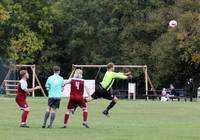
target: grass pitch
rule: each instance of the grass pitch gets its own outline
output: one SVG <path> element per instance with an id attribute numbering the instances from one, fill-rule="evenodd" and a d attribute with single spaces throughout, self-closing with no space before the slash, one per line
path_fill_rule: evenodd
<path id="1" fill-rule="evenodd" d="M 24 128 L 19 128 L 20 117 L 21 113 L 17 107 L 14 98 L 0 97 L 0 109 L 1 113 L 0 118 L 0 140 L 200 140 L 200 103 L 194 102 L 193 103 L 187 102 L 176 102 L 162 103 L 158 101 L 135 101 L 120 100 L 114 109 L 110 112 L 111 117 L 109 118 L 104 117 L 101 112 L 106 107 L 109 102 L 105 100 L 97 100 L 89 103 L 89 123 L 91 128 L 87 129 L 82 126 L 82 112 L 79 108 L 71 118 L 67 129 L 63 129 L 60 128 L 63 122 L 64 110 L 67 103 L 67 99 L 62 98 L 60 110 L 57 113 L 56 120 L 52 129 L 42 129 L 41 126 L 43 119 L 44 113 L 47 107 L 47 98 L 29 98 L 29 104 L 31 108 L 31 111 L 29 115 L 28 124 L 32 127 L 28 129 Z"/>

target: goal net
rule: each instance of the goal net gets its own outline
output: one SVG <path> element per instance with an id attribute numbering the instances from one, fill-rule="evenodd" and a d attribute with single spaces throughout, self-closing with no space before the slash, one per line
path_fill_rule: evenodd
<path id="1" fill-rule="evenodd" d="M 15 64 L 15 61 L 14 60 L 4 59 L 0 58 L 0 94 L 3 94 L 4 90 L 4 86 L 3 81 L 6 79 L 14 79 L 16 78 L 16 74 L 15 72 L 10 70 L 10 66 Z"/>
<path id="2" fill-rule="evenodd" d="M 148 79 L 147 66 L 145 65 L 115 65 L 116 71 L 117 72 L 119 72 L 134 71 L 134 78 L 130 80 L 116 80 L 114 84 L 113 85 L 112 92 L 117 96 L 121 98 L 127 98 L 131 95 L 128 94 L 132 91 L 133 93 L 135 89 L 136 92 L 133 95 L 139 92 L 142 97 L 142 94 L 147 95 L 148 93 Z M 93 93 L 94 90 L 97 85 L 101 82 L 106 71 L 106 69 L 107 65 L 74 65 L 73 64 L 72 69 L 76 68 L 75 69 L 79 68 L 83 70 L 84 79 L 89 82 L 86 82 L 87 86 L 91 89 L 90 93 Z M 66 86 L 63 95 L 64 96 L 69 96 L 70 88 L 70 86 L 67 87 Z"/>

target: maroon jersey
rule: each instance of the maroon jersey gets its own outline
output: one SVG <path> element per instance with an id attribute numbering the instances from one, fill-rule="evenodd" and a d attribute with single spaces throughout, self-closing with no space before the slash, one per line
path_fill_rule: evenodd
<path id="1" fill-rule="evenodd" d="M 18 83 L 17 88 L 17 94 L 16 98 L 23 99 L 27 99 L 25 98 L 29 95 L 21 88 L 24 87 L 24 88 L 27 87 L 27 82 L 23 80 L 22 80 Z"/>
<path id="2" fill-rule="evenodd" d="M 83 98 L 84 88 L 84 80 L 82 79 L 72 79 L 71 82 L 71 88 L 70 97 L 71 97 L 74 98 L 72 97 L 79 98 Z"/>

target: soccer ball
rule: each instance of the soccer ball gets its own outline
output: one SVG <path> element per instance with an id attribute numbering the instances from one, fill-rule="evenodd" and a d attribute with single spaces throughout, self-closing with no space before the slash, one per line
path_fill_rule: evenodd
<path id="1" fill-rule="evenodd" d="M 177 21 L 173 20 L 172 20 L 169 22 L 169 26 L 173 28 L 175 28 L 177 25 Z"/>

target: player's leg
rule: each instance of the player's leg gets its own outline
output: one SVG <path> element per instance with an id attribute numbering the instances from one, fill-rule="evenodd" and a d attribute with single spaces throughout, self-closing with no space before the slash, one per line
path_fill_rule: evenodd
<path id="1" fill-rule="evenodd" d="M 87 128 L 89 128 L 88 121 L 88 112 L 87 108 L 82 108 L 83 112 L 83 126 Z"/>
<path id="2" fill-rule="evenodd" d="M 83 100 L 86 102 L 89 102 L 96 99 L 101 98 L 101 94 L 102 90 L 101 87 L 98 87 L 95 91 L 91 96 L 92 97 L 87 97 Z"/>
<path id="3" fill-rule="evenodd" d="M 84 100 L 86 102 L 91 102 L 93 100 L 98 98 L 97 95 L 97 91 L 95 89 L 95 92 L 90 96 L 92 97 L 85 97 Z"/>
<path id="4" fill-rule="evenodd" d="M 29 107 L 25 107 L 27 108 L 23 108 L 22 111 L 21 119 L 21 123 L 20 127 L 30 128 L 29 127 L 27 124 L 27 121 L 28 115 L 30 111 Z"/>
<path id="5" fill-rule="evenodd" d="M 74 109 L 66 109 L 64 116 L 64 123 L 62 127 L 60 128 L 66 128 L 68 124 L 70 116 L 72 113 Z"/>
<path id="6" fill-rule="evenodd" d="M 60 103 L 60 99 L 53 99 L 53 104 L 51 106 L 50 119 L 50 125 L 49 123 L 48 128 L 52 128 L 53 123 L 56 117 L 56 109 L 59 109 Z"/>
<path id="7" fill-rule="evenodd" d="M 68 121 L 70 117 L 71 114 L 73 113 L 77 106 L 76 101 L 72 99 L 70 99 L 67 106 L 64 117 L 64 122 L 62 127 L 60 128 L 66 128 L 68 123 Z"/>
<path id="8" fill-rule="evenodd" d="M 114 96 L 108 92 L 105 92 L 103 96 L 103 98 L 110 100 L 112 100 L 110 103 L 102 113 L 106 116 L 109 117 L 109 110 L 115 106 L 118 100 L 119 99 L 115 96 Z"/>
<path id="9" fill-rule="evenodd" d="M 95 99 L 91 96 L 92 97 L 87 97 L 85 98 L 85 102 L 89 102 Z"/>
<path id="10" fill-rule="evenodd" d="M 88 121 L 88 113 L 87 106 L 84 100 L 85 99 L 80 99 L 78 102 L 78 106 L 82 109 L 83 113 L 82 115 L 83 117 L 83 125 L 85 128 L 89 128 Z"/>
<path id="11" fill-rule="evenodd" d="M 42 128 L 45 128 L 46 126 L 47 121 L 50 115 L 51 109 L 49 106 L 46 112 L 45 111 L 43 126 L 42 124 Z"/>
<path id="12" fill-rule="evenodd" d="M 118 99 L 115 95 L 114 98 L 107 107 L 106 110 L 107 111 L 108 111 L 115 106 L 118 100 Z"/>
<path id="13" fill-rule="evenodd" d="M 30 111 L 29 107 L 26 101 L 27 100 L 24 100 L 16 98 L 16 102 L 22 111 L 21 118 L 21 122 L 20 127 L 30 128 L 29 127 L 27 124 L 27 121 L 28 115 Z"/>
<path id="14" fill-rule="evenodd" d="M 50 117 L 50 125 L 49 123 L 48 128 L 52 128 L 52 126 L 56 116 L 56 108 L 51 108 Z"/>
<path id="15" fill-rule="evenodd" d="M 44 117 L 44 121 L 42 127 L 43 128 L 47 127 L 46 126 L 47 121 L 50 115 L 51 109 L 52 105 L 53 107 L 54 101 L 52 98 L 49 98 L 48 101 L 48 107 L 45 113 Z"/>

